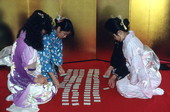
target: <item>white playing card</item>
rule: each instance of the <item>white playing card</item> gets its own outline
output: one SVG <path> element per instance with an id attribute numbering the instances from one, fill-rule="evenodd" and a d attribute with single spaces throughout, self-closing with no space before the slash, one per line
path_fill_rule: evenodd
<path id="1" fill-rule="evenodd" d="M 68 99 L 70 97 L 63 96 L 62 99 Z"/>
<path id="2" fill-rule="evenodd" d="M 68 95 L 70 94 L 64 94 L 61 96 L 66 97 L 70 96 Z"/>
<path id="3" fill-rule="evenodd" d="M 94 100 L 94 102 L 101 102 L 101 100 Z"/>
<path id="4" fill-rule="evenodd" d="M 73 102 L 78 102 L 78 100 L 70 100 Z"/>
<path id="5" fill-rule="evenodd" d="M 105 88 L 103 88 L 103 90 L 107 90 L 111 88 L 107 87 Z"/>
<path id="6" fill-rule="evenodd" d="M 99 92 L 99 90 L 93 90 L 93 92 Z"/>
<path id="7" fill-rule="evenodd" d="M 92 97 L 84 97 L 84 99 L 90 99 Z"/>
<path id="8" fill-rule="evenodd" d="M 99 94 L 99 91 L 93 91 L 93 94 Z"/>
<path id="9" fill-rule="evenodd" d="M 99 69 L 94 69 L 94 73 L 97 74 L 99 74 Z"/>
<path id="10" fill-rule="evenodd" d="M 93 94 L 93 96 L 101 96 L 98 94 Z"/>
<path id="11" fill-rule="evenodd" d="M 84 102 L 91 102 L 91 100 L 85 100 L 84 98 Z"/>
<path id="12" fill-rule="evenodd" d="M 101 97 L 94 97 L 94 99 L 101 99 Z"/>
<path id="13" fill-rule="evenodd" d="M 91 89 L 85 89 L 85 91 L 91 91 Z"/>
<path id="14" fill-rule="evenodd" d="M 65 95 L 69 95 L 69 92 L 64 92 L 61 94 Z"/>
<path id="15" fill-rule="evenodd" d="M 62 105 L 69 105 L 69 103 L 62 103 Z"/>
<path id="16" fill-rule="evenodd" d="M 84 89 L 89 90 L 92 88 L 87 87 Z"/>
<path id="17" fill-rule="evenodd" d="M 99 85 L 94 85 L 93 88 L 99 88 Z"/>
<path id="18" fill-rule="evenodd" d="M 78 106 L 80 104 L 78 103 L 72 103 L 73 106 Z"/>
<path id="19" fill-rule="evenodd" d="M 72 99 L 78 99 L 77 95 L 76 97 L 72 97 Z"/>
<path id="20" fill-rule="evenodd" d="M 72 92 L 77 92 L 78 90 L 77 89 L 73 89 Z"/>
<path id="21" fill-rule="evenodd" d="M 86 83 L 86 86 L 91 86 L 91 83 Z"/>
<path id="22" fill-rule="evenodd" d="M 92 89 L 96 90 L 99 90 L 99 87 L 95 88 Z"/>
<path id="23" fill-rule="evenodd" d="M 69 100 L 62 100 L 62 102 L 69 102 Z"/>
<path id="24" fill-rule="evenodd" d="M 93 73 L 94 69 L 89 69 L 88 73 Z"/>
<path id="25" fill-rule="evenodd" d="M 84 94 L 84 96 L 90 96 L 90 94 Z"/>
<path id="26" fill-rule="evenodd" d="M 84 103 L 84 105 L 91 105 L 91 103 Z"/>

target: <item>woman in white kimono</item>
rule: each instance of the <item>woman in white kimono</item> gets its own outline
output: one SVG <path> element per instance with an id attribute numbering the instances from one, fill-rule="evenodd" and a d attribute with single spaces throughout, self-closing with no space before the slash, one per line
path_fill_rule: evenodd
<path id="1" fill-rule="evenodd" d="M 10 107 L 6 109 L 7 111 L 16 112 L 38 112 L 39 110 L 38 105 L 41 104 L 45 103 L 51 100 L 53 96 L 57 93 L 57 86 L 52 83 L 47 81 L 47 78 L 42 75 L 40 70 L 41 68 L 39 61 L 39 57 L 37 51 L 43 49 L 43 45 L 42 41 L 43 37 L 43 34 L 48 34 L 51 32 L 52 28 L 52 18 L 41 10 L 36 10 L 30 17 L 27 21 L 26 23 L 21 29 L 18 34 L 18 37 L 12 47 L 11 60 L 12 61 L 11 70 L 8 76 L 8 89 L 10 90 L 11 94 L 5 99 L 8 101 L 13 101 L 13 103 Z"/>
<path id="2" fill-rule="evenodd" d="M 118 41 L 123 42 L 123 47 L 122 47 L 124 58 L 125 56 L 126 61 L 126 65 L 130 73 L 122 79 L 118 80 L 116 83 L 117 89 L 119 93 L 123 96 L 127 98 L 141 98 L 143 99 L 152 98 L 153 95 L 163 95 L 164 91 L 160 88 L 158 88 L 162 80 L 161 75 L 159 71 L 160 63 L 158 58 L 152 49 L 151 49 L 147 46 L 143 45 L 140 40 L 136 37 L 133 31 L 129 31 L 129 26 L 128 28 L 129 23 L 128 19 L 121 20 L 123 19 L 119 18 L 115 17 L 117 18 L 112 18 L 110 19 L 106 22 L 107 30 L 113 33 L 114 39 Z M 110 81 L 113 79 L 114 75 L 110 78 L 109 83 L 115 83 L 115 81 Z"/>

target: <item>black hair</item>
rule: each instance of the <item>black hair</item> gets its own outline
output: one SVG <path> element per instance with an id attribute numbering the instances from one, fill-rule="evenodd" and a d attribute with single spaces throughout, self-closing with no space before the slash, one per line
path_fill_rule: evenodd
<path id="1" fill-rule="evenodd" d="M 105 24 L 105 28 L 110 32 L 115 33 L 113 34 L 117 34 L 118 30 L 123 30 L 121 31 L 128 32 L 129 30 L 129 20 L 127 19 L 123 19 L 123 21 L 119 18 L 117 17 L 115 18 L 111 18 L 107 20 Z"/>
<path id="2" fill-rule="evenodd" d="M 43 28 L 45 30 L 47 34 L 51 34 L 50 33 L 52 30 L 52 18 L 47 14 L 41 10 L 38 10 L 34 11 L 32 15 L 29 17 L 27 21 L 24 25 L 20 30 L 17 37 L 19 37 L 19 35 L 22 30 L 25 31 L 26 31 L 26 37 L 24 41 L 25 41 L 25 42 L 28 46 L 32 46 L 34 49 L 38 50 L 42 50 L 43 48 L 43 37 L 42 32 Z"/>
<path id="3" fill-rule="evenodd" d="M 71 33 L 72 34 L 68 36 L 73 36 L 74 35 L 74 31 L 72 23 L 69 19 L 63 18 L 65 19 L 61 19 L 59 22 L 56 18 L 55 20 L 56 26 L 53 28 L 58 29 L 56 28 L 61 27 L 61 29 L 59 30 L 64 31 L 68 31 L 66 32 L 70 31 Z"/>

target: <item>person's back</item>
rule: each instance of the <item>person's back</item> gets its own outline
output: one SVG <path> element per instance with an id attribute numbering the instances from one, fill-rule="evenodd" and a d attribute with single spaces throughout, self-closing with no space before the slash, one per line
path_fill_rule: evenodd
<path id="1" fill-rule="evenodd" d="M 46 77 L 42 76 L 40 72 L 40 66 L 37 51 L 42 49 L 43 46 L 42 41 L 43 35 L 47 33 L 48 35 L 51 30 L 52 26 L 51 24 L 52 18 L 47 14 L 40 10 L 36 10 L 28 19 L 26 23 L 20 30 L 18 33 L 17 39 L 13 45 L 12 52 L 12 64 L 10 72 L 8 76 L 8 88 L 11 93 L 6 99 L 8 101 L 13 101 L 13 104 L 8 108 L 6 110 L 12 112 L 16 111 L 18 112 L 22 111 L 33 112 L 38 112 L 39 110 L 38 105 L 46 103 L 51 100 L 53 96 L 57 93 L 57 87 L 56 89 L 52 82 L 48 82 Z"/>
<path id="2" fill-rule="evenodd" d="M 18 37 L 16 41 L 13 45 L 11 57 L 12 59 L 12 63 L 11 70 L 13 70 L 13 72 L 11 72 L 11 76 L 13 74 L 18 74 L 18 77 L 10 77 L 10 80 L 13 80 L 13 82 L 19 84 L 20 86 L 27 87 L 28 83 L 33 83 L 33 76 L 32 76 L 28 74 L 27 73 L 25 69 L 26 68 L 28 67 L 28 63 L 29 59 L 28 56 L 29 58 L 31 54 L 31 47 L 29 50 L 28 46 L 29 47 L 24 41 L 26 33 L 25 32 L 21 32 L 19 38 Z M 18 78 L 19 77 L 21 78 Z"/>

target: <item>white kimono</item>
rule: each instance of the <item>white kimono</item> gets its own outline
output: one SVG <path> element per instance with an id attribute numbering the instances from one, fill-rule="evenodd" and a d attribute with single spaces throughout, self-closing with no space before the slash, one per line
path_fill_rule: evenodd
<path id="1" fill-rule="evenodd" d="M 11 52 L 11 67 L 10 72 L 8 76 L 8 89 L 10 90 L 11 94 L 5 99 L 8 101 L 13 101 L 13 104 L 8 108 L 5 110 L 12 112 L 38 112 L 39 110 L 38 106 L 39 104 L 43 104 L 49 102 L 57 92 L 58 90 L 51 81 L 46 84 L 43 84 L 35 83 L 34 80 L 40 73 L 41 75 L 41 67 L 37 50 L 33 49 L 32 47 L 27 45 L 24 41 L 26 34 L 27 33 L 22 31 L 19 38 L 17 38 L 16 42 L 13 44 Z M 8 54 L 9 53 L 4 53 L 7 54 L 6 56 L 8 56 Z M 30 68 L 31 65 L 31 70 Z"/>
<path id="2" fill-rule="evenodd" d="M 126 59 L 126 66 L 127 66 L 130 73 L 129 75 L 128 75 L 124 78 L 116 82 L 118 92 L 123 96 L 127 98 L 141 98 L 143 99 L 152 98 L 153 95 L 163 95 L 164 93 L 164 91 L 160 88 L 157 87 L 160 85 L 162 79 L 159 71 L 160 63 L 158 58 L 151 48 L 150 50 L 150 48 L 148 46 L 144 46 L 138 38 L 134 35 L 133 31 L 129 31 L 129 33 L 123 41 L 123 52 Z M 130 80 L 127 78 L 130 77 Z"/>

